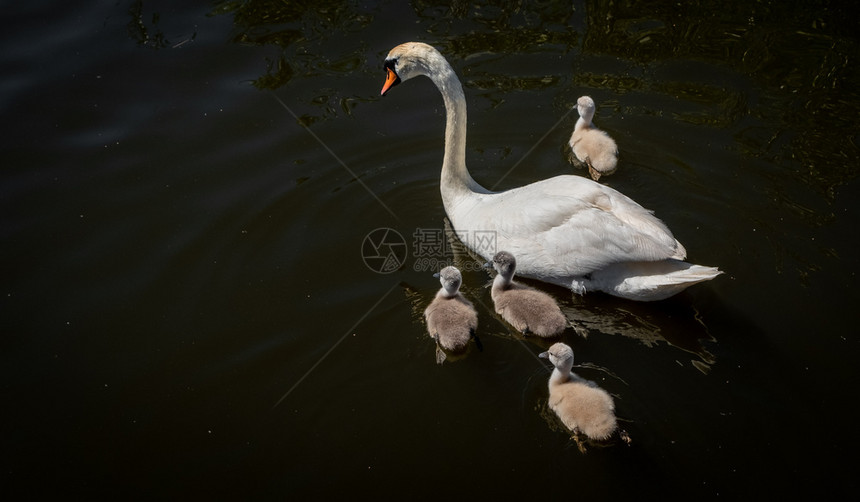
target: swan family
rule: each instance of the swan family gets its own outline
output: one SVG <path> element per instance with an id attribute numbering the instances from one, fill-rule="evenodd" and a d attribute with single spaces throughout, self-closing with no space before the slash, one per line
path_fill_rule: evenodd
<path id="1" fill-rule="evenodd" d="M 392 48 L 384 62 L 386 78 L 380 94 L 385 95 L 395 86 L 417 76 L 427 76 L 442 94 L 446 112 L 444 153 L 439 186 L 444 209 L 455 231 L 462 236 L 491 231 L 495 236 L 495 248 L 464 242 L 472 251 L 487 261 L 497 273 L 490 292 L 497 313 L 520 332 L 545 338 L 560 337 L 569 323 L 551 296 L 512 280 L 514 274 L 565 287 L 580 295 L 594 290 L 630 300 L 651 301 L 666 299 L 692 285 L 712 279 L 722 273 L 718 268 L 687 263 L 685 248 L 659 218 L 625 195 L 596 181 L 616 171 L 618 150 L 615 141 L 592 123 L 596 104 L 588 95 L 578 98 L 577 109 L 580 115 L 569 142 L 573 157 L 586 164 L 593 179 L 571 175 L 561 175 L 501 192 L 488 190 L 472 178 L 465 163 L 467 111 L 462 85 L 448 61 L 431 45 L 412 41 Z M 604 440 L 616 433 L 629 444 L 629 436 L 618 428 L 613 398 L 604 390 L 572 373 L 573 349 L 560 341 L 539 356 L 550 360 L 554 368 L 548 382 L 550 407 L 577 439 L 581 434 L 595 440 Z M 428 333 L 437 343 L 437 363 L 445 360 L 439 350 L 462 351 L 476 332 L 478 318 L 473 305 L 459 291 L 463 279 L 459 270 L 449 266 L 439 272 L 442 287 L 425 311 Z"/>
<path id="2" fill-rule="evenodd" d="M 633 300 L 648 301 L 665 299 L 694 284 L 712 279 L 721 273 L 718 268 L 685 263 L 686 250 L 662 221 L 630 198 L 613 189 L 581 176 L 561 175 L 501 192 L 489 191 L 472 178 L 465 164 L 467 109 L 461 83 L 447 60 L 432 46 L 417 42 L 408 42 L 393 48 L 385 59 L 386 78 L 381 94 L 385 95 L 395 86 L 417 76 L 428 76 L 442 94 L 446 111 L 445 143 L 440 188 L 444 209 L 454 229 L 463 236 L 491 231 L 496 237 L 495 250 L 469 243 L 473 252 L 489 261 L 497 250 L 506 250 L 518 258 L 518 275 L 566 287 L 579 294 L 594 290 Z"/>

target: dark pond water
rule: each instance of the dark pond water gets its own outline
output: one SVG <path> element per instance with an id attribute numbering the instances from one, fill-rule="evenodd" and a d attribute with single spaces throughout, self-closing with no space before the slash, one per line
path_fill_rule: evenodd
<path id="1" fill-rule="evenodd" d="M 838 2 L 761 2 L 463 3 L 221 1 L 208 3 L 121 0 L 109 2 L 13 2 L 5 5 L 2 44 L 2 388 L 2 488 L 15 498 L 298 498 L 370 495 L 379 498 L 601 497 L 744 498 L 815 494 L 829 499 L 855 493 L 857 433 L 853 420 L 858 383 L 857 243 L 860 87 L 856 15 Z M 468 162 L 474 178 L 488 186 L 512 187 L 563 173 L 585 175 L 567 163 L 564 146 L 577 116 L 569 111 L 580 94 L 598 101 L 596 122 L 619 142 L 620 169 L 605 181 L 657 213 L 687 248 L 692 262 L 719 266 L 726 274 L 660 303 L 635 303 L 597 294 L 581 297 L 544 285 L 589 336 L 566 332 L 583 374 L 611 392 L 633 443 L 579 451 L 547 410 L 547 362 L 535 358 L 544 345 L 517 337 L 492 313 L 486 274 L 467 256 L 416 245 L 444 241 L 444 215 L 438 189 L 445 117 L 440 95 L 427 79 L 409 81 L 380 99 L 383 58 L 394 45 L 411 40 L 430 42 L 446 55 L 463 81 L 469 108 Z M 444 261 L 465 268 L 465 292 L 478 306 L 482 350 L 438 366 L 420 314 L 439 284 L 431 275 Z M 391 271 L 363 256 L 365 238 L 379 227 L 404 235 L 407 251 Z"/>

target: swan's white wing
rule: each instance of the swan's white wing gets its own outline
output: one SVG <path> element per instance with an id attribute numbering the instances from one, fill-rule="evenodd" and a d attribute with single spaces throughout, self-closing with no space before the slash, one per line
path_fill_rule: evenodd
<path id="1" fill-rule="evenodd" d="M 670 258 L 683 258 L 684 251 L 667 227 L 649 211 L 618 191 L 579 176 L 559 176 L 505 192 L 481 195 L 481 201 L 471 207 L 467 217 L 457 219 L 470 222 L 471 230 L 490 230 L 496 232 L 496 247 L 512 252 L 518 258 L 518 273 L 539 278 L 543 276 L 580 276 L 614 263 L 634 261 L 655 261 Z"/>

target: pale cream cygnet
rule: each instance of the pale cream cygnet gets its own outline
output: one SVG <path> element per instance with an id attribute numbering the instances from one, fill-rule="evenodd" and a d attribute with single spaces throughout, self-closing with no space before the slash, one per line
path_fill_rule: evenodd
<path id="1" fill-rule="evenodd" d="M 545 352 L 538 355 L 542 358 L 547 358 L 555 366 L 548 383 L 549 391 L 549 406 L 572 433 L 580 446 L 580 450 L 584 448 L 578 436 L 582 434 L 593 440 L 601 441 L 608 439 L 617 431 L 622 439 L 629 444 L 630 439 L 626 432 L 618 428 L 615 413 L 614 401 L 609 394 L 594 383 L 583 379 L 571 371 L 574 358 L 573 349 L 564 343 L 555 343 Z"/>
<path id="2" fill-rule="evenodd" d="M 577 109 L 580 116 L 575 125 L 574 130 L 569 140 L 572 153 L 578 161 L 586 164 L 593 180 L 598 181 L 601 176 L 615 173 L 617 166 L 618 149 L 616 143 L 606 132 L 599 129 L 592 122 L 596 107 L 591 97 L 582 95 L 577 102 Z"/>

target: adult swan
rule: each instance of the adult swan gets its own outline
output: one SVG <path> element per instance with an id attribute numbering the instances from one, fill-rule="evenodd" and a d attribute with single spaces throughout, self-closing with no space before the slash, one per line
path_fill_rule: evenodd
<path id="1" fill-rule="evenodd" d="M 442 93 L 446 110 L 445 150 L 441 176 L 441 192 L 444 208 L 456 232 L 465 238 L 465 244 L 484 259 L 490 260 L 497 251 L 504 250 L 516 256 L 519 275 L 567 287 L 580 294 L 590 291 L 600 291 L 623 298 L 644 301 L 662 300 L 696 283 L 712 279 L 721 273 L 717 268 L 694 265 L 684 262 L 686 251 L 662 221 L 631 199 L 615 190 L 580 176 L 562 175 L 503 192 L 491 192 L 480 185 L 470 176 L 465 163 L 466 128 L 466 103 L 461 84 L 450 65 L 436 49 L 424 43 L 410 42 L 392 48 L 385 61 L 386 80 L 381 92 L 384 96 L 392 87 L 415 76 L 427 75 Z M 495 236 L 494 245 L 489 245 L 477 236 Z"/>

